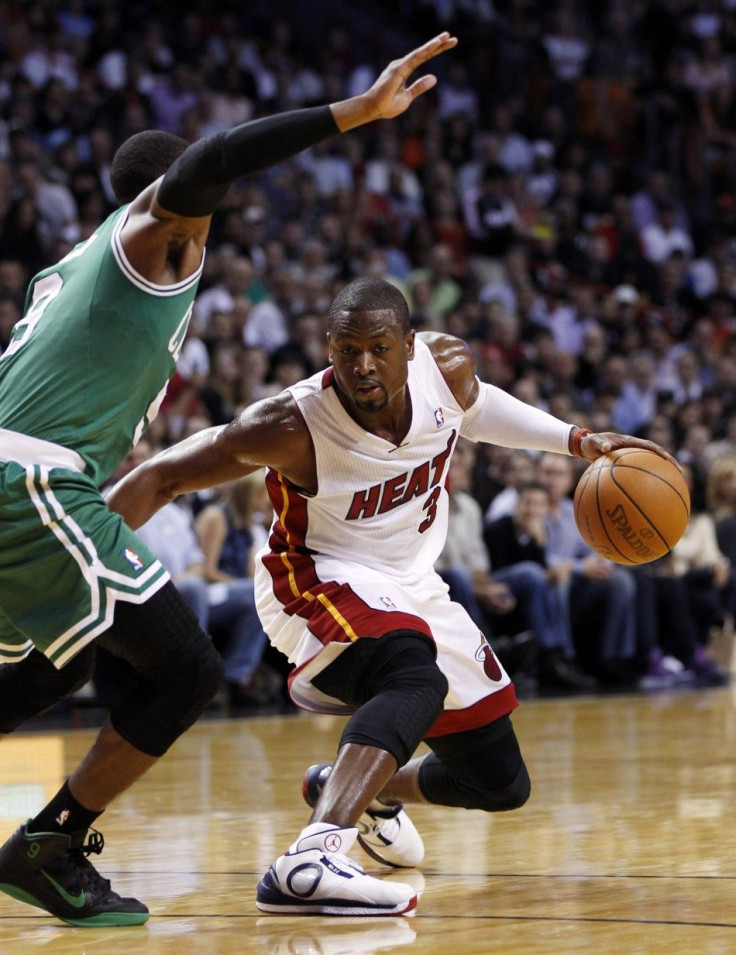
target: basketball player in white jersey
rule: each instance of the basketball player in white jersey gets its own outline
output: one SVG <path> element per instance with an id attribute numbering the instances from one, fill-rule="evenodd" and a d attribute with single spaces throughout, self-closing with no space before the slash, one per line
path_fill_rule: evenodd
<path id="1" fill-rule="evenodd" d="M 370 878 L 346 856 L 362 829 L 361 844 L 373 857 L 392 865 L 414 865 L 423 857 L 422 843 L 401 804 L 419 802 L 497 811 L 520 807 L 530 795 L 529 778 L 509 716 L 517 704 L 513 686 L 484 637 L 432 568 L 446 537 L 448 499 L 445 485 L 451 456 L 459 436 L 514 447 L 581 455 L 589 461 L 614 448 L 636 446 L 667 453 L 648 441 L 610 433 L 593 434 L 559 420 L 478 380 L 470 348 L 452 336 L 411 331 L 407 302 L 393 285 L 368 277 L 348 284 L 334 300 L 327 318 L 331 368 L 248 408 L 228 426 L 205 430 L 144 463 L 116 486 L 107 502 L 135 529 L 176 495 L 222 483 L 266 465 L 274 517 L 268 542 L 259 555 L 256 580 L 258 610 L 269 638 L 294 664 L 289 691 L 299 706 L 319 712 L 350 713 L 334 764 L 309 769 L 304 792 L 314 810 L 308 825 L 259 882 L 256 905 L 265 912 L 338 915 L 399 914 L 413 910 L 417 897 L 409 885 Z M 421 739 L 433 752 L 411 759 Z"/>

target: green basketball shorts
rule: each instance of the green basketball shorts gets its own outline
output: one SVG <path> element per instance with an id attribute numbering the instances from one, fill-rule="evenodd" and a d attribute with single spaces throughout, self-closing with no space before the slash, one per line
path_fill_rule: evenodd
<path id="1" fill-rule="evenodd" d="M 0 662 L 14 662 L 26 656 L 34 646 L 60 668 L 112 624 L 116 600 L 143 603 L 169 580 L 168 573 L 117 514 L 110 511 L 90 477 L 69 468 L 9 461 L 0 464 Z"/>

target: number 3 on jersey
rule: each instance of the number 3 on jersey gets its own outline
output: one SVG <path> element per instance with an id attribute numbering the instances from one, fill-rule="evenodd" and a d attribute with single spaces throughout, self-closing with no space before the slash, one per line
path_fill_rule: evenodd
<path id="1" fill-rule="evenodd" d="M 437 505 L 442 489 L 440 486 L 436 486 L 428 497 L 424 504 L 422 509 L 427 511 L 427 516 L 420 524 L 418 528 L 419 533 L 424 533 L 433 523 L 437 515 Z"/>
<path id="2" fill-rule="evenodd" d="M 56 271 L 35 284 L 29 309 L 24 316 L 13 328 L 13 336 L 9 345 L 1 357 L 3 359 L 7 358 L 16 353 L 31 335 L 47 307 L 60 292 L 63 284 L 62 276 Z"/>

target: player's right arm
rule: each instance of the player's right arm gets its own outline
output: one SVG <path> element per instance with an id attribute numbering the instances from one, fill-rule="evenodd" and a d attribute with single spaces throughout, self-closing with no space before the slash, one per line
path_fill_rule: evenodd
<path id="1" fill-rule="evenodd" d="M 314 448 L 304 420 L 290 394 L 285 392 L 251 405 L 228 425 L 206 429 L 163 451 L 137 467 L 116 484 L 106 497 L 108 507 L 122 515 L 128 525 L 134 528 L 140 527 L 161 507 L 182 494 L 204 489 L 240 478 L 265 466 L 280 472 L 294 485 L 310 493 L 315 493 L 317 482 Z"/>
<path id="2" fill-rule="evenodd" d="M 436 84 L 436 77 L 430 74 L 408 83 L 411 74 L 425 62 L 456 45 L 458 40 L 445 31 L 405 56 L 390 63 L 369 90 L 357 96 L 329 105 L 287 112 L 253 121 L 202 139 L 188 147 L 160 180 L 153 184 L 131 203 L 128 220 L 121 235 L 124 250 L 133 268 L 151 282 L 166 284 L 182 281 L 195 272 L 200 264 L 212 214 L 235 179 L 255 174 L 327 138 L 379 119 L 392 118 L 404 112 L 414 100 Z"/>

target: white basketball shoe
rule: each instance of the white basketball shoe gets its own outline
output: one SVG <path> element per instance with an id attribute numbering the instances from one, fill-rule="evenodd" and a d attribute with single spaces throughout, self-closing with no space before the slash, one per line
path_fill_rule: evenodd
<path id="1" fill-rule="evenodd" d="M 349 916 L 362 915 L 379 916 L 411 913 L 417 902 L 416 893 L 411 886 L 396 882 L 383 881 L 367 875 L 361 867 L 347 857 L 358 835 L 357 828 L 340 828 L 323 822 L 308 825 L 289 849 L 274 862 L 258 884 L 256 904 L 261 911 L 280 914 Z"/>
<path id="2" fill-rule="evenodd" d="M 360 817 L 357 822 L 359 844 L 370 857 L 382 864 L 394 867 L 412 867 L 418 865 L 424 857 L 424 846 L 420 835 L 401 804 L 394 806 L 386 806 L 374 800 Z M 306 801 L 313 809 L 332 768 L 330 764 L 317 764 L 307 768 L 302 785 L 302 793 Z"/>

